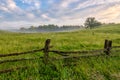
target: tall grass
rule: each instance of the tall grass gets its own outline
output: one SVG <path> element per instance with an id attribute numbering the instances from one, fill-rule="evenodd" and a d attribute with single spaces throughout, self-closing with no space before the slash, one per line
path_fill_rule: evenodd
<path id="1" fill-rule="evenodd" d="M 44 65 L 42 61 L 42 60 L 39 59 L 30 61 L 26 61 L 10 63 L 0 64 L 0 68 L 1 70 L 10 68 L 14 68 L 18 66 L 28 66 L 29 68 L 25 70 L 21 70 L 23 69 L 17 71 L 5 74 L 0 74 L 0 79 L 3 80 L 113 80 L 120 79 L 120 58 L 118 57 L 110 57 L 104 56 L 106 57 L 99 57 L 85 58 L 81 58 L 77 60 L 67 59 L 69 60 L 48 61 L 51 62 L 47 65 Z M 51 49 L 66 50 L 89 50 L 103 48 L 104 42 L 105 39 L 109 39 L 113 41 L 113 46 L 119 46 L 120 44 L 120 25 L 106 25 L 95 29 L 89 30 L 84 30 L 72 32 L 51 33 L 28 33 L 30 34 L 24 33 L 16 33 L 0 32 L 0 53 L 5 54 L 13 52 L 19 52 L 26 51 L 30 50 L 43 48 L 45 40 L 49 38 L 50 39 L 52 40 L 51 45 L 55 46 Z M 0 60 L 12 59 L 25 58 L 30 58 L 43 56 L 43 54 L 42 52 L 38 52 L 35 54 L 31 54 L 14 57 L 0 58 Z M 118 54 L 119 56 L 119 52 L 115 52 L 111 54 Z M 51 53 L 50 52 L 51 56 L 55 56 L 55 55 Z M 68 64 L 67 65 L 67 66 L 64 65 Z M 78 65 L 73 65 L 76 64 Z"/>

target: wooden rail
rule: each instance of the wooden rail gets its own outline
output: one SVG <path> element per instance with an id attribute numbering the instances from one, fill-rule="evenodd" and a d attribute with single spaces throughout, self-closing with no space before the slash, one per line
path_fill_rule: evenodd
<path id="1" fill-rule="evenodd" d="M 25 52 L 21 52 L 15 53 L 4 54 L 0 54 L 0 57 L 6 57 L 11 56 L 15 56 L 27 54 L 38 52 L 45 50 L 43 49 L 45 48 L 41 49 L 35 50 Z"/>
<path id="2" fill-rule="evenodd" d="M 97 50 L 93 50 L 89 51 L 91 50 L 87 51 L 66 51 L 54 50 L 50 50 L 49 52 L 59 53 L 59 54 L 64 56 L 64 54 L 76 54 L 85 53 L 83 54 L 87 53 L 85 54 L 90 53 L 101 52 L 105 50 L 103 49 L 99 49 Z"/>
<path id="3" fill-rule="evenodd" d="M 6 73 L 12 72 L 20 69 L 27 69 L 29 67 L 16 67 L 18 68 L 14 68 L 3 70 L 0 71 L 0 74 L 5 73 Z"/>
<path id="4" fill-rule="evenodd" d="M 0 61 L 0 65 L 1 64 L 9 62 L 14 62 L 23 61 L 30 60 L 34 60 L 43 58 L 44 57 L 40 57 L 38 58 L 34 58 L 24 59 L 26 58 L 19 59 L 7 60 Z"/>

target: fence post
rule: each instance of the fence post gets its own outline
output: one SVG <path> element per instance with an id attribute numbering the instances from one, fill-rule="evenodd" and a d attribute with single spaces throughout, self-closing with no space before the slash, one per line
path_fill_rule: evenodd
<path id="1" fill-rule="evenodd" d="M 45 41 L 44 52 L 44 63 L 47 64 L 48 63 L 49 51 L 50 41 L 52 40 L 48 39 Z"/>
<path id="2" fill-rule="evenodd" d="M 106 55 L 110 55 L 110 51 L 112 48 L 112 41 L 106 40 L 105 39 L 104 47 L 104 51 Z"/>
<path id="3" fill-rule="evenodd" d="M 108 44 L 108 40 L 105 40 L 104 45 L 104 53 L 107 54 L 107 50 Z"/>
<path id="4" fill-rule="evenodd" d="M 111 55 L 110 54 L 112 47 L 112 41 L 108 41 L 108 46 L 107 51 L 107 55 Z"/>
<path id="5" fill-rule="evenodd" d="M 108 40 L 105 40 L 104 47 L 105 50 L 107 48 Z"/>

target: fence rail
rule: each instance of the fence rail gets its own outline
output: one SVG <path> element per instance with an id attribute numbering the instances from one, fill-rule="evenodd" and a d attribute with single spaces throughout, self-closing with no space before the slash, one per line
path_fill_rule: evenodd
<path id="1" fill-rule="evenodd" d="M 35 50 L 24 52 L 13 53 L 5 54 L 0 54 L 0 57 L 6 57 L 11 56 L 15 56 L 27 54 L 38 52 L 45 50 L 43 49 L 37 49 L 39 50 Z"/>
<path id="2" fill-rule="evenodd" d="M 105 50 L 103 49 L 99 49 L 97 50 L 93 50 L 89 51 L 91 50 L 87 51 L 66 51 L 54 50 L 50 50 L 49 52 L 59 53 L 66 54 L 71 54 L 84 53 L 88 53 L 101 52 Z"/>
<path id="3" fill-rule="evenodd" d="M 27 69 L 29 67 L 16 67 L 18 68 L 14 68 L 3 70 L 0 71 L 0 74 L 5 73 L 6 73 L 12 72 L 20 69 Z"/>
<path id="4" fill-rule="evenodd" d="M 43 58 L 44 63 L 47 64 L 48 62 L 49 56 L 49 52 L 50 52 L 61 55 L 63 57 L 61 58 L 52 58 L 55 59 L 61 59 L 76 58 L 84 58 L 97 56 L 100 57 L 98 56 L 103 56 L 107 55 L 110 56 L 111 52 L 112 49 L 115 48 L 120 48 L 120 46 L 112 46 L 112 41 L 110 40 L 105 40 L 104 47 L 103 49 L 93 50 L 79 51 L 67 51 L 55 50 L 51 50 L 49 49 L 53 47 L 54 46 L 50 46 L 50 44 L 51 40 L 49 39 L 48 38 L 45 42 L 45 44 L 44 48 L 40 49 L 33 50 L 24 52 L 11 53 L 7 54 L 0 54 L 0 57 L 4 57 L 15 56 L 29 54 L 37 52 L 39 52 L 43 51 L 44 55 L 43 57 L 35 58 L 26 59 L 22 58 L 24 59 L 20 59 L 6 60 L 0 61 L 0 65 L 1 64 L 9 62 L 23 61 L 28 60 L 32 60 L 39 59 Z M 20 69 L 21 68 L 17 68 L 15 69 L 9 69 L 0 71 L 0 75 L 2 73 L 5 73 L 13 71 Z M 68 56 L 71 54 L 82 54 L 82 53 L 85 55 L 77 56 Z M 85 54 L 92 53 L 97 53 L 95 52 L 99 52 L 103 54 L 91 54 L 87 55 Z M 118 56 L 114 56 L 112 57 L 116 57 Z M 120 51 L 120 50 L 116 50 L 119 51 Z"/>
<path id="5" fill-rule="evenodd" d="M 34 60 L 43 58 L 44 57 L 41 57 L 37 58 L 31 58 L 27 59 L 25 58 L 19 59 L 7 60 L 0 61 L 0 65 L 1 64 L 9 62 L 14 62 L 23 61 L 30 60 Z"/>

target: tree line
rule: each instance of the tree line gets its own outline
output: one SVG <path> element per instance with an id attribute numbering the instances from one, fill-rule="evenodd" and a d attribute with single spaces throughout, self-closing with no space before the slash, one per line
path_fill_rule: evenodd
<path id="1" fill-rule="evenodd" d="M 75 29 L 79 29 L 85 27 L 83 28 L 87 28 L 91 29 L 96 27 L 102 25 L 102 23 L 96 20 L 95 17 L 88 17 L 85 21 L 84 26 L 82 25 L 66 25 L 60 26 L 52 24 L 45 25 L 33 26 L 28 27 L 30 28 L 21 27 L 20 30 L 38 30 L 36 31 L 43 30 L 64 30 Z"/>
<path id="2" fill-rule="evenodd" d="M 50 31 L 59 30 L 68 30 L 75 29 L 79 29 L 84 26 L 74 25 L 66 25 L 60 26 L 52 24 L 47 24 L 49 25 L 43 25 L 35 26 L 31 26 L 28 28 L 21 27 L 20 30 L 29 30 L 33 31 L 32 30 L 38 31 L 47 30 L 45 31 L 49 30 L 47 31 L 52 30 Z"/>

